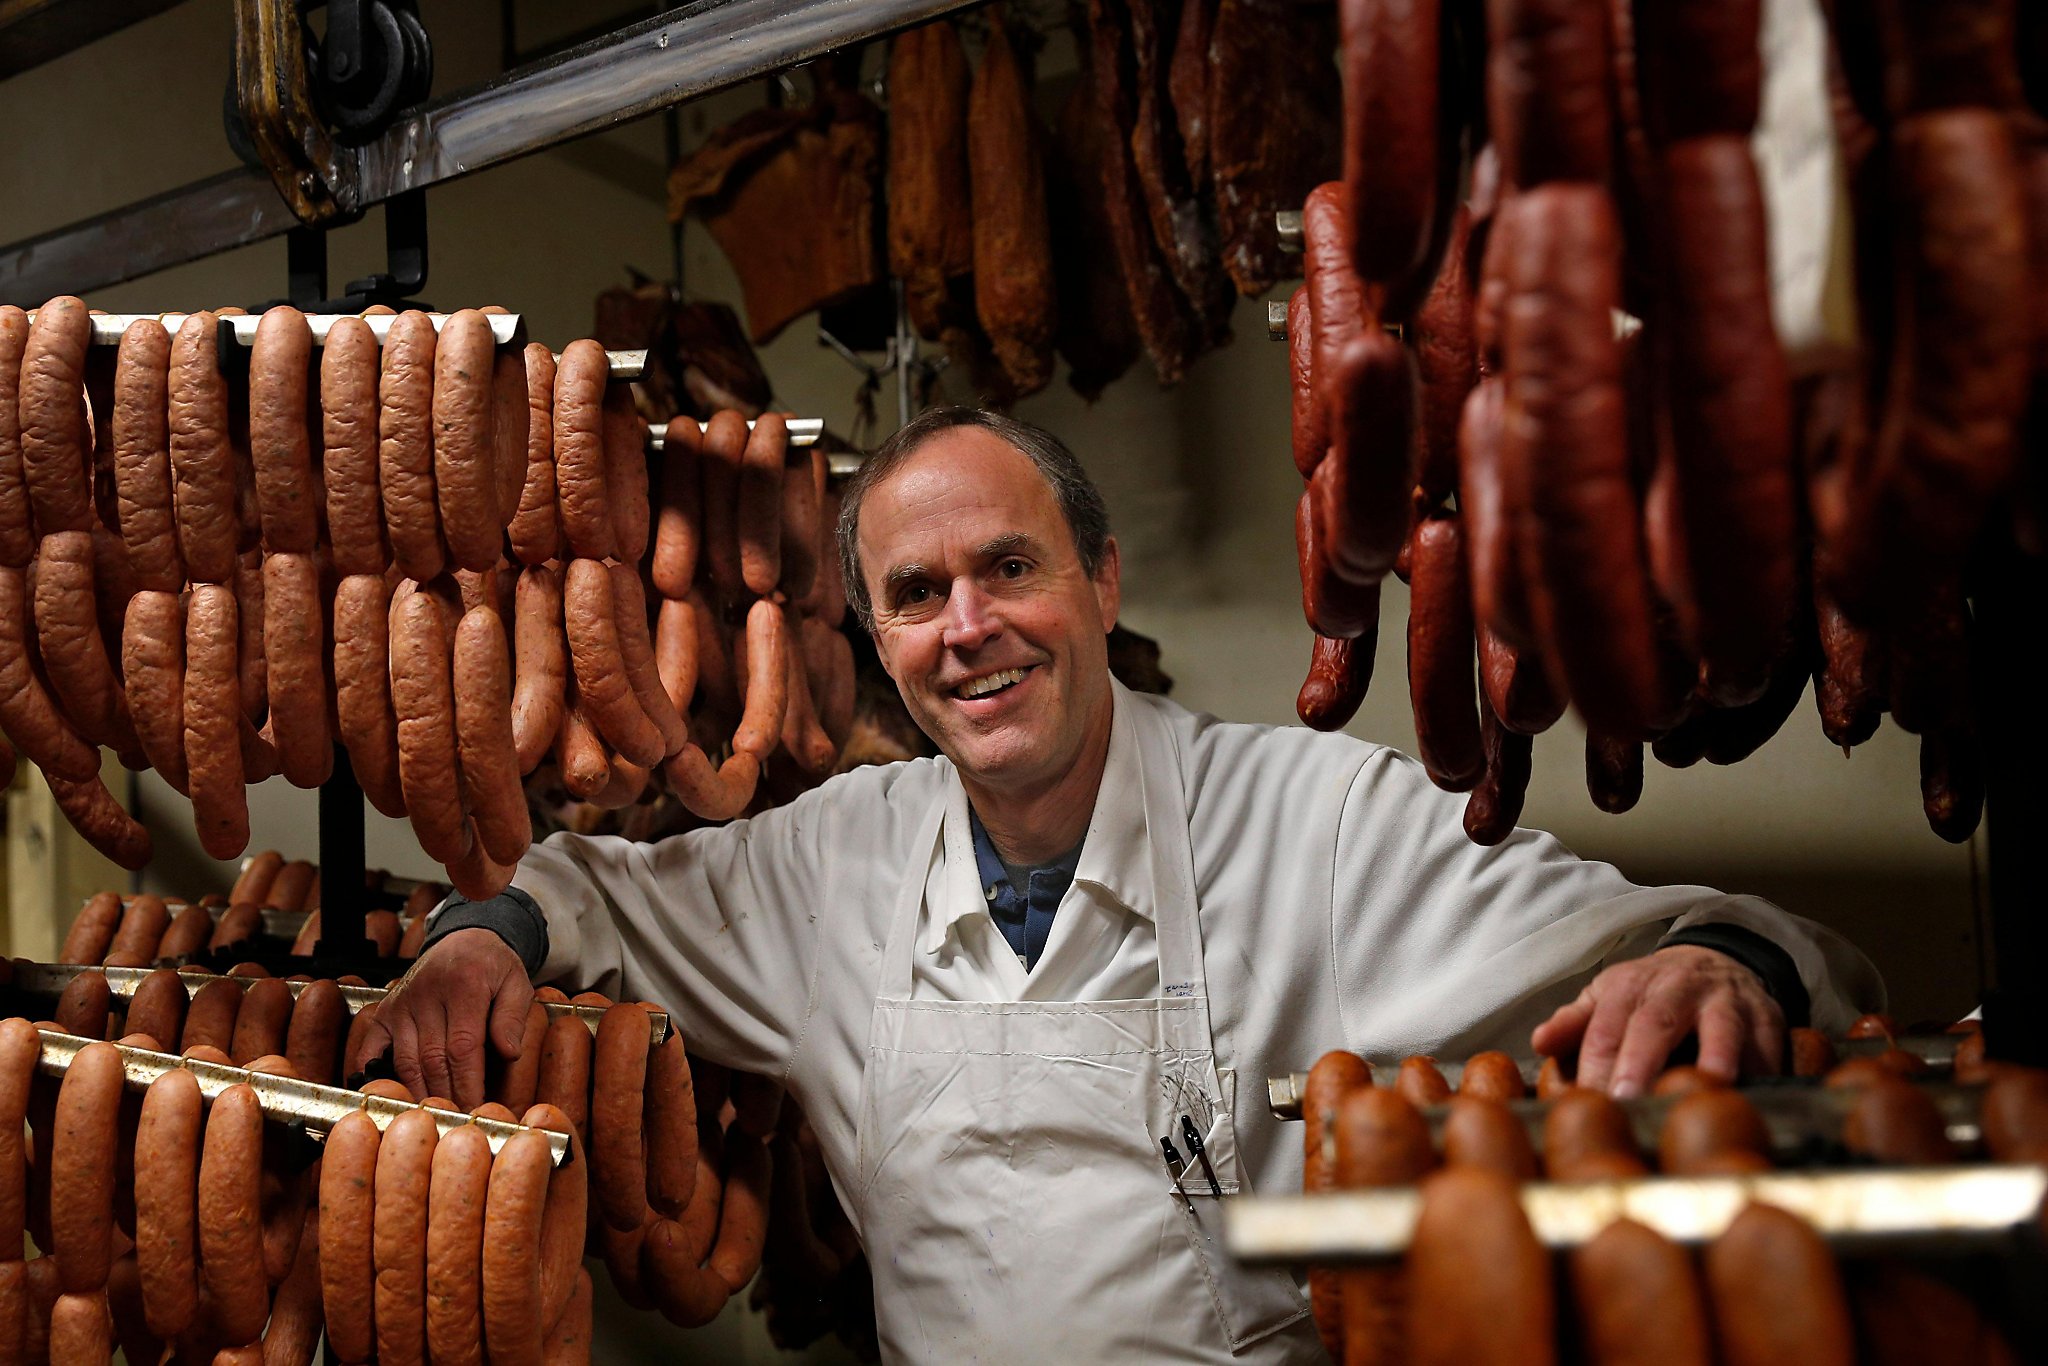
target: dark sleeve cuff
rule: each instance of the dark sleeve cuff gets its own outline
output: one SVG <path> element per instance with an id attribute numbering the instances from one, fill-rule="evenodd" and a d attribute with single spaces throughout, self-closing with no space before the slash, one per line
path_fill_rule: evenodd
<path id="1" fill-rule="evenodd" d="M 1809 1025 L 1810 1001 L 1793 959 L 1783 948 L 1748 928 L 1728 923 L 1703 923 L 1673 932 L 1660 941 L 1659 948 L 1686 945 L 1705 947 L 1732 958 L 1755 974 L 1782 1009 L 1788 1029 Z"/>
<path id="2" fill-rule="evenodd" d="M 518 954 L 529 977 L 538 972 L 547 959 L 549 940 L 545 919 L 536 902 L 522 890 L 510 887 L 500 895 L 478 903 L 455 893 L 433 916 L 421 948 L 422 955 L 440 940 L 461 929 L 480 927 L 493 931 Z"/>

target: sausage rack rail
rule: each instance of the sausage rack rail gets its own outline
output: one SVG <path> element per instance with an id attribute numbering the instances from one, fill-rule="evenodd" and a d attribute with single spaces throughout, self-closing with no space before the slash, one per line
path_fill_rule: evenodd
<path id="1" fill-rule="evenodd" d="M 1703 1244 L 1719 1234 L 1751 1199 L 1784 1208 L 1805 1218 L 1829 1243 L 1854 1251 L 1938 1246 L 1941 1250 L 1993 1250 L 2020 1242 L 2048 1191 L 2048 1169 L 2032 1164 L 1974 1164 L 1967 1166 L 1833 1170 L 1708 1177 L 1659 1177 L 1574 1183 L 1529 1182 L 1520 1187 L 1522 1207 L 1538 1240 L 1553 1251 L 1579 1246 L 1617 1219 L 1631 1218 L 1682 1244 Z M 1397 1257 L 1406 1250 L 1422 1204 L 1420 1189 L 1409 1186 L 1318 1195 L 1232 1199 L 1224 1203 L 1226 1247 L 1236 1259 L 1254 1265 L 1365 1263 Z"/>
<path id="2" fill-rule="evenodd" d="M 569 1155 L 569 1137 L 559 1132 L 473 1116 L 456 1111 L 383 1097 L 115 1043 L 122 1060 L 126 1089 L 139 1092 L 170 1071 L 182 1069 L 194 1074 L 204 1098 L 210 1101 L 234 1085 L 247 1084 L 255 1092 L 265 1118 L 295 1126 L 320 1140 L 349 1113 L 366 1112 L 381 1131 L 400 1114 L 421 1109 L 433 1117 L 440 1135 L 467 1124 L 481 1130 L 494 1154 L 517 1133 L 538 1133 L 547 1141 L 553 1165 L 559 1166 Z M 97 1041 L 51 1029 L 41 1029 L 42 1050 L 37 1069 L 45 1075 L 62 1077 L 80 1050 Z"/>
<path id="3" fill-rule="evenodd" d="M 128 1002 L 145 979 L 163 967 L 106 967 L 84 964 L 47 964 L 21 961 L 12 965 L 12 987 L 38 996 L 58 996 L 79 974 L 100 973 L 106 978 L 114 1001 Z M 594 1036 L 606 1011 L 600 1007 L 559 1002 L 541 1002 L 549 1019 L 573 1018 L 584 1024 Z M 189 997 L 195 997 L 202 988 L 215 981 L 230 981 L 246 990 L 256 982 L 269 979 L 252 976 L 224 975 L 180 969 L 179 975 Z M 389 988 L 337 984 L 351 1017 L 388 996 Z M 670 1023 L 667 1012 L 649 1008 L 650 1046 L 659 1046 L 669 1035 Z M 284 979 L 295 1001 L 311 981 Z"/>
<path id="4" fill-rule="evenodd" d="M 328 227 L 353 220 L 369 207 L 541 151 L 969 6 L 972 0 L 697 0 L 503 75 L 404 111 L 366 146 L 339 146 L 319 170 L 239 168 L 11 244 L 0 244 L 0 301 L 31 305 L 61 293 L 80 294 L 284 234 L 309 222 Z M 304 221 L 277 184 L 276 175 L 314 177 L 319 211 Z"/>
<path id="5" fill-rule="evenodd" d="M 154 320 L 174 334 L 192 314 L 179 311 L 154 314 L 92 314 L 91 346 L 117 347 L 128 327 L 139 321 Z M 329 331 L 343 318 L 357 318 L 366 324 L 380 348 L 385 344 L 395 314 L 306 313 L 306 319 L 315 348 L 324 347 Z M 247 350 L 253 347 L 261 317 L 245 313 L 217 318 L 220 342 Z M 487 314 L 496 346 L 524 343 L 526 336 L 524 318 L 519 313 Z M 638 379 L 645 369 L 645 350 L 606 351 L 612 380 Z M 437 332 L 444 326 L 450 314 L 427 313 Z M 38 310 L 29 309 L 27 316 L 32 324 Z M 816 440 L 815 429 L 809 440 Z"/>

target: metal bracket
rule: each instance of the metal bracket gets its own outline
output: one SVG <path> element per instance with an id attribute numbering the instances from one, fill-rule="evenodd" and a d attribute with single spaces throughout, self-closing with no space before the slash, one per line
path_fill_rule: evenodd
<path id="1" fill-rule="evenodd" d="M 354 219 L 360 212 L 359 155 L 336 144 L 316 111 L 308 77 L 304 33 L 295 0 L 235 0 L 234 88 L 237 108 L 253 145 L 278 192 L 302 223 L 330 225 Z"/>

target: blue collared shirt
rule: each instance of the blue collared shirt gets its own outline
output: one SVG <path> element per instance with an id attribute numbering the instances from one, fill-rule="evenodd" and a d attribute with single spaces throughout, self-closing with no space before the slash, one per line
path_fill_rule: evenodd
<path id="1" fill-rule="evenodd" d="M 1026 878 L 1028 886 L 1021 892 L 1016 888 L 985 827 L 970 807 L 970 826 L 980 882 L 991 915 L 1010 947 L 1023 961 L 1027 970 L 1034 968 L 1045 948 L 1058 906 L 1074 878 L 1081 852 L 1080 843 L 1053 862 L 1032 868 Z"/>

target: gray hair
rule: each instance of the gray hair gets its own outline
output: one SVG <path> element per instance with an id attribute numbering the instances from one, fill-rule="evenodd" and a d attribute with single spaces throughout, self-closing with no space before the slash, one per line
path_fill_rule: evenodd
<path id="1" fill-rule="evenodd" d="M 873 630 L 873 606 L 860 565 L 858 547 L 860 510 L 866 494 L 936 435 L 962 427 L 982 427 L 1001 438 L 1030 460 L 1055 495 L 1083 568 L 1093 578 L 1102 563 L 1110 533 L 1107 512 L 1099 491 L 1071 451 L 1055 436 L 1041 428 L 998 413 L 968 406 L 942 405 L 925 409 L 891 436 L 865 460 L 844 489 L 837 527 L 837 542 L 846 600 L 864 629 Z"/>

